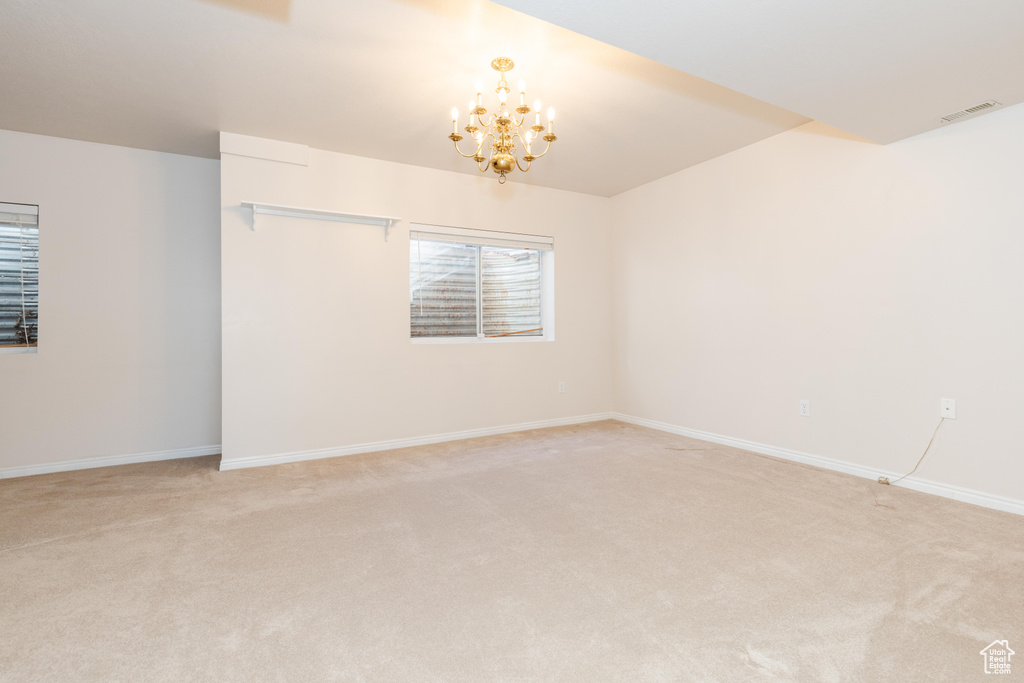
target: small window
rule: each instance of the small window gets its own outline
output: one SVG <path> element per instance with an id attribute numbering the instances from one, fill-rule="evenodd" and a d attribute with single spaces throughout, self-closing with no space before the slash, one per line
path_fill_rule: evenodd
<path id="1" fill-rule="evenodd" d="M 0 203 L 0 353 L 35 352 L 38 344 L 39 269 L 38 206 L 8 203 Z"/>
<path id="2" fill-rule="evenodd" d="M 410 235 L 410 326 L 412 339 L 493 340 L 550 338 L 551 289 L 549 280 L 553 262 L 553 242 L 550 238 L 464 229 L 417 226 Z"/>

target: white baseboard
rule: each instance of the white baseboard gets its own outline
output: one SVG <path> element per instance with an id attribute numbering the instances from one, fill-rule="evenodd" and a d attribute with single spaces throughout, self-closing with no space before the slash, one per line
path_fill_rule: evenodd
<path id="1" fill-rule="evenodd" d="M 273 465 L 371 452 L 381 451 L 508 433 L 591 422 L 612 419 L 611 413 L 599 413 L 589 415 L 577 416 L 495 427 L 477 429 L 418 437 L 391 440 L 328 448 L 294 452 L 253 456 L 221 460 L 220 471 Z"/>
<path id="2" fill-rule="evenodd" d="M 658 430 L 733 447 L 761 454 L 841 472 L 874 480 L 883 475 L 893 481 L 904 473 L 880 470 L 848 462 L 725 436 L 613 412 L 611 418 L 617 420 Z M 988 508 L 1024 515 L 1024 501 L 965 488 L 916 478 L 908 478 L 898 482 L 897 486 L 944 497 Z"/>
<path id="3" fill-rule="evenodd" d="M 217 445 L 159 451 L 113 456 L 96 457 L 40 464 L 0 468 L 0 479 L 29 476 L 42 474 L 120 465 L 216 455 L 221 453 L 221 446 Z"/>

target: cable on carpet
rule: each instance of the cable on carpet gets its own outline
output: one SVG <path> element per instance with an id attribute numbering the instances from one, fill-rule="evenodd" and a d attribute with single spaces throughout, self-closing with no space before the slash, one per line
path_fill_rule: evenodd
<path id="1" fill-rule="evenodd" d="M 886 477 L 882 476 L 878 478 L 878 483 L 885 485 L 892 485 L 915 473 L 924 459 L 932 445 L 941 425 L 947 419 L 942 416 L 924 452 L 914 467 L 911 471 L 892 481 L 891 481 Z"/>

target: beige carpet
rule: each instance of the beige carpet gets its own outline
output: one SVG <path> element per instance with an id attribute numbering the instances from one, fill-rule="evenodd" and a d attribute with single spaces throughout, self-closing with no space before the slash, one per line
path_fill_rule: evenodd
<path id="1" fill-rule="evenodd" d="M 1009 681 L 1024 678 L 1024 518 L 616 422 L 604 422 L 297 464 L 221 473 L 213 457 L 39 476 L 0 482 L 0 678 L 4 681 L 762 681 L 986 681 L 980 649 L 1000 638 L 1021 653 Z"/>

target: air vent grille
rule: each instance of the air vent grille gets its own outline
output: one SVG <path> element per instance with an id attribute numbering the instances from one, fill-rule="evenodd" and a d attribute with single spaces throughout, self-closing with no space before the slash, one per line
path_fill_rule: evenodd
<path id="1" fill-rule="evenodd" d="M 989 100 L 950 114 L 943 116 L 940 120 L 945 123 L 953 122 L 993 108 L 1000 106 L 1000 103 L 994 100 Z"/>

